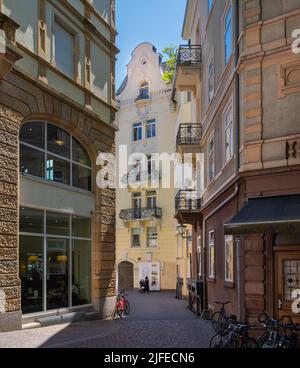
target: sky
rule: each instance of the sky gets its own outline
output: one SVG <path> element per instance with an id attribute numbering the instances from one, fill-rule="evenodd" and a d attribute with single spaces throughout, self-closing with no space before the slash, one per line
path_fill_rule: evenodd
<path id="1" fill-rule="evenodd" d="M 118 35 L 117 40 L 117 46 L 121 52 L 117 55 L 116 76 L 116 86 L 118 89 L 126 75 L 127 71 L 126 66 L 131 60 L 131 54 L 137 45 L 143 42 L 150 42 L 156 47 L 158 52 L 162 53 L 164 47 L 172 45 L 178 47 L 182 42 L 181 35 L 185 11 L 186 0 L 116 0 L 116 18 Z"/>

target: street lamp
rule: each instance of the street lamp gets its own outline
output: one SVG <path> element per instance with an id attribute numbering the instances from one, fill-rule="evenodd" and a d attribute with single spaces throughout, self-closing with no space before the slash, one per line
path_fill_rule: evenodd
<path id="1" fill-rule="evenodd" d="M 179 235 L 183 238 L 185 238 L 184 234 L 185 235 L 186 234 L 187 226 L 186 226 L 183 224 L 179 224 L 177 227 L 177 231 L 178 235 Z"/>

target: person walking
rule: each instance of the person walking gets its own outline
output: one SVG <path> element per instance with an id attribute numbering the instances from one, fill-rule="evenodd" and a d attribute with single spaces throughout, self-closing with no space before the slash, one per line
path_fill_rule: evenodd
<path id="1" fill-rule="evenodd" d="M 144 286 L 144 290 L 146 294 L 148 294 L 150 290 L 149 285 L 149 280 L 147 276 L 145 278 Z"/>

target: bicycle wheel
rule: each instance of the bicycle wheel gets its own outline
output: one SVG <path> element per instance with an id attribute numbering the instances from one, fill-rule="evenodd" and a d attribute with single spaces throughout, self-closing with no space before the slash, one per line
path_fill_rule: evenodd
<path id="1" fill-rule="evenodd" d="M 224 314 L 219 311 L 218 311 L 214 313 L 212 319 L 212 324 L 213 328 L 217 334 L 223 335 L 228 327 L 228 322 L 226 318 L 225 320 Z"/>
<path id="2" fill-rule="evenodd" d="M 209 348 L 213 349 L 217 349 L 222 348 L 224 347 L 223 340 L 222 336 L 218 334 L 214 336 L 213 336 L 211 340 L 210 339 Z"/>
<path id="3" fill-rule="evenodd" d="M 124 315 L 128 316 L 130 313 L 130 302 L 129 304 L 128 300 L 125 301 L 124 311 Z"/>
<path id="4" fill-rule="evenodd" d="M 244 340 L 243 341 L 241 347 L 244 348 L 251 349 L 255 349 L 259 348 L 259 344 L 258 343 L 254 338 L 248 337 Z"/>

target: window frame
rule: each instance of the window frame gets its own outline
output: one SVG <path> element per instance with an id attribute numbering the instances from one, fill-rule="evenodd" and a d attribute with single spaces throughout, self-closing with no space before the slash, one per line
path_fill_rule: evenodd
<path id="1" fill-rule="evenodd" d="M 146 196 L 147 198 L 147 208 L 153 208 L 157 208 L 157 192 L 155 191 L 148 191 Z M 149 199 L 152 203 L 151 207 L 149 205 Z M 152 205 L 155 204 L 155 206 Z"/>
<path id="2" fill-rule="evenodd" d="M 228 65 L 230 61 L 233 54 L 233 36 L 234 38 L 233 29 L 233 9 L 232 2 L 233 1 L 229 0 L 225 8 L 225 10 L 222 19 L 222 54 L 223 52 L 222 60 L 223 68 L 225 69 Z M 226 41 L 227 37 L 227 33 L 230 29 L 231 31 L 231 42 L 230 47 L 231 45 L 231 51 L 229 55 L 228 54 L 228 59 L 226 58 L 227 54 L 227 45 Z M 226 20 L 227 22 L 227 16 L 229 15 L 229 11 L 231 11 L 231 19 L 227 28 Z"/>
<path id="3" fill-rule="evenodd" d="M 64 20 L 56 14 L 54 14 L 53 21 L 53 25 L 52 48 L 52 65 L 61 73 L 66 77 L 78 83 L 79 81 L 79 53 L 80 55 L 79 46 L 79 36 L 77 31 L 73 28 Z M 72 72 L 70 75 L 61 70 L 57 65 L 56 58 L 56 26 L 59 26 L 61 28 L 71 36 L 73 40 L 72 55 Z"/>
<path id="4" fill-rule="evenodd" d="M 134 142 L 138 142 L 143 140 L 143 123 L 141 122 L 136 122 L 132 124 L 132 141 Z M 135 139 L 135 129 L 138 132 L 140 132 L 140 138 Z"/>
<path id="5" fill-rule="evenodd" d="M 145 138 L 148 139 L 152 139 L 156 137 L 157 137 L 157 124 L 156 119 L 152 118 L 154 119 L 148 119 L 145 124 Z M 148 136 L 148 129 L 149 125 L 151 128 L 150 127 L 151 136 Z M 154 135 L 152 135 L 153 131 L 153 125 L 154 127 Z"/>
<path id="6" fill-rule="evenodd" d="M 212 48 L 208 61 L 207 68 L 207 98 L 208 104 L 209 106 L 214 97 L 215 93 L 215 67 L 214 48 Z M 212 86 L 213 86 L 212 90 L 212 94 L 210 97 L 210 80 L 212 80 Z M 212 67 L 210 71 L 210 66 L 212 62 Z"/>
<path id="7" fill-rule="evenodd" d="M 135 228 L 132 228 L 131 231 L 131 248 L 141 248 L 141 228 L 137 228 L 139 227 Z M 138 235 L 139 237 L 139 245 L 134 245 L 134 240 L 133 242 L 134 236 L 134 235 Z M 133 232 L 137 230 L 138 230 L 140 231 L 136 233 Z"/>
<path id="8" fill-rule="evenodd" d="M 153 249 L 151 248 L 157 248 L 158 246 L 158 227 L 147 227 L 147 248 Z M 156 229 L 156 231 L 152 231 L 153 234 L 156 234 L 156 238 L 152 238 L 157 241 L 155 245 L 150 245 L 150 241 L 149 237 L 150 229 Z"/>
<path id="9" fill-rule="evenodd" d="M 226 106 L 223 112 L 223 125 L 222 123 L 223 129 L 223 158 L 224 156 L 223 163 L 225 167 L 230 161 L 231 161 L 234 156 L 234 119 L 233 112 L 234 114 L 233 105 L 233 101 L 231 98 L 229 102 Z M 228 129 L 232 129 L 230 131 L 230 142 L 227 142 L 227 133 Z M 230 154 L 227 158 L 227 147 L 229 147 L 230 153 Z M 231 120 L 226 118 L 231 117 Z"/>
<path id="10" fill-rule="evenodd" d="M 21 152 L 21 145 L 32 149 L 38 152 L 43 153 L 44 157 L 44 173 L 43 177 L 25 173 L 21 174 L 29 177 L 36 178 L 41 180 L 45 180 L 45 182 L 63 186 L 69 188 L 86 192 L 93 193 L 94 188 L 93 181 L 93 172 L 92 161 L 88 152 L 84 146 L 79 140 L 66 130 L 51 122 L 35 120 L 31 120 L 26 122 L 21 126 L 35 122 L 44 124 L 44 148 L 39 147 L 29 143 L 22 141 L 19 134 L 19 146 Z M 52 125 L 68 134 L 70 138 L 69 158 L 56 153 L 54 153 L 48 150 L 48 125 Z M 70 182 L 69 184 L 61 183 L 58 181 L 47 179 L 48 174 L 47 171 L 47 164 L 49 155 L 57 159 L 67 162 L 69 166 L 69 172 Z M 90 189 L 84 189 L 73 185 L 73 165 L 89 170 L 91 175 L 91 184 Z M 85 151 L 90 161 L 91 167 L 73 160 L 73 139 L 79 143 Z"/>
<path id="11" fill-rule="evenodd" d="M 224 264 L 225 262 L 224 269 L 224 278 L 226 282 L 230 283 L 234 283 L 234 237 L 231 235 L 225 235 L 224 238 Z M 228 266 L 232 269 L 230 270 L 228 270 L 227 265 L 228 246 L 228 243 L 231 242 L 231 244 L 232 250 L 231 248 L 232 255 L 231 264 Z M 232 276 L 232 278 L 229 278 L 228 275 L 228 271 L 230 272 Z M 228 238 L 231 238 L 229 241 Z"/>
<path id="12" fill-rule="evenodd" d="M 215 162 L 215 139 L 214 130 L 207 142 L 207 158 L 208 166 L 207 164 L 208 171 L 207 176 L 208 174 L 208 181 L 207 179 L 208 184 L 212 182 L 215 178 L 216 177 Z M 211 177 L 212 170 L 211 169 L 211 163 L 210 159 L 212 158 L 213 166 L 213 176 Z M 213 148 L 211 151 L 210 148 L 211 142 L 213 142 Z"/>
<path id="13" fill-rule="evenodd" d="M 215 250 L 215 230 L 211 230 L 208 234 L 208 246 L 209 250 L 208 259 L 208 275 L 209 279 L 215 280 L 216 275 L 215 272 L 216 263 Z M 213 265 L 212 262 L 211 252 L 213 252 L 214 255 L 213 260 Z"/>

